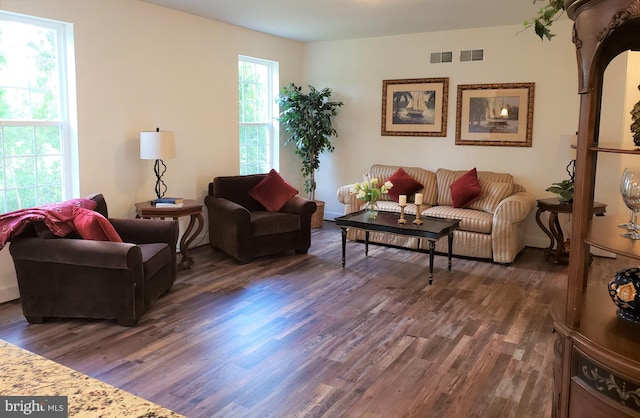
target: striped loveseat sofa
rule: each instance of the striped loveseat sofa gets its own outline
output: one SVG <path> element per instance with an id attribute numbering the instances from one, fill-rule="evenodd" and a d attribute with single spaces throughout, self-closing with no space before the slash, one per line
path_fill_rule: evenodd
<path id="1" fill-rule="evenodd" d="M 520 185 L 515 183 L 512 174 L 477 171 L 477 178 L 481 186 L 482 196 L 464 208 L 453 208 L 450 185 L 468 170 L 454 171 L 441 168 L 433 171 L 417 167 L 409 167 L 374 164 L 368 173 L 371 178 L 378 178 L 381 183 L 389 179 L 400 168 L 424 187 L 416 192 L 424 194 L 420 212 L 425 216 L 460 219 L 460 229 L 454 232 L 453 251 L 455 255 L 486 259 L 505 264 L 511 263 L 524 247 L 525 233 L 525 220 L 535 207 L 535 198 Z M 419 242 L 417 238 L 371 232 L 369 240 L 373 242 L 403 247 L 428 249 L 428 241 Z M 344 206 L 344 213 L 348 214 L 363 209 L 365 202 L 356 198 L 351 192 L 352 185 L 344 185 L 337 190 L 337 198 Z M 386 195 L 378 203 L 379 211 L 400 212 L 399 204 Z M 364 240 L 364 231 L 351 229 L 346 236 L 351 240 Z M 405 213 L 415 214 L 414 195 L 409 195 Z M 447 239 L 441 239 L 436 244 L 436 251 L 447 252 Z"/>

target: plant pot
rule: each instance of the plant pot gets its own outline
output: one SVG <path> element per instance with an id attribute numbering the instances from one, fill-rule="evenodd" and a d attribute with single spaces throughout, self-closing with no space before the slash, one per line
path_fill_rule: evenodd
<path id="1" fill-rule="evenodd" d="M 317 209 L 316 210 L 313 214 L 311 220 L 311 228 L 322 228 L 324 219 L 324 212 L 325 202 L 316 200 Z"/>

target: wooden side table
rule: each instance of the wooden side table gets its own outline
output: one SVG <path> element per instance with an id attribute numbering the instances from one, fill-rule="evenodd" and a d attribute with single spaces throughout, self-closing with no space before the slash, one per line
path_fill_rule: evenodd
<path id="1" fill-rule="evenodd" d="M 548 198 L 546 199 L 537 199 L 537 206 L 538 208 L 535 216 L 537 224 L 550 239 L 550 245 L 545 251 L 545 259 L 553 258 L 555 264 L 566 262 L 568 258 L 569 254 L 565 247 L 565 242 L 564 235 L 558 217 L 558 213 L 572 213 L 573 206 L 572 203 L 561 202 L 556 198 Z M 603 216 L 606 210 L 606 204 L 595 202 L 592 213 L 598 216 Z M 548 229 L 543 223 L 540 218 L 543 212 L 549 212 Z M 554 251 L 554 245 L 558 248 Z"/>
<path id="2" fill-rule="evenodd" d="M 179 266 L 185 269 L 190 269 L 194 263 L 194 258 L 189 255 L 189 246 L 203 228 L 202 204 L 194 200 L 189 199 L 185 199 L 182 207 L 156 207 L 148 201 L 136 203 L 136 218 L 142 218 L 147 219 L 154 218 L 158 218 L 162 219 L 169 218 L 177 220 L 181 217 L 190 216 L 189 224 L 180 241 L 180 250 L 182 257 Z M 193 231 L 197 220 L 197 228 Z"/>

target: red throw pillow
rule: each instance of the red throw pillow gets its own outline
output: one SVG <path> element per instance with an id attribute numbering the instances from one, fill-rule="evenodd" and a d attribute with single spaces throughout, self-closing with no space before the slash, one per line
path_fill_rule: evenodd
<path id="1" fill-rule="evenodd" d="M 451 184 L 450 188 L 453 206 L 455 208 L 463 208 L 480 198 L 482 195 L 481 187 L 477 177 L 477 172 L 475 167 L 464 174 Z"/>
<path id="2" fill-rule="evenodd" d="M 423 188 L 423 185 L 410 176 L 404 169 L 400 168 L 388 179 L 394 185 L 389 191 L 389 195 L 394 201 L 399 202 L 399 195 L 405 195 L 409 196 L 417 192 Z"/>
<path id="3" fill-rule="evenodd" d="M 278 174 L 276 170 L 272 169 L 263 179 L 247 193 L 261 204 L 269 211 L 275 212 L 280 210 L 285 204 L 289 200 L 298 193 L 298 190 L 293 187 L 288 183 Z"/>
<path id="4" fill-rule="evenodd" d="M 122 240 L 115 230 L 112 224 L 101 214 L 92 210 L 79 207 L 75 207 L 73 213 L 73 224 L 77 232 L 83 239 L 103 241 L 122 242 Z"/>

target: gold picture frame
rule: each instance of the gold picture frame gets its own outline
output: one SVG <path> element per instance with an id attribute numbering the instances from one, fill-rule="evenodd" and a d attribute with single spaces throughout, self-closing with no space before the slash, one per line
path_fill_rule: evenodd
<path id="1" fill-rule="evenodd" d="M 482 145 L 532 147 L 533 113 L 535 83 L 505 83 L 503 84 L 485 84 L 457 85 L 456 124 L 456 130 L 455 145 Z"/>
<path id="2" fill-rule="evenodd" d="M 407 79 L 383 80 L 382 103 L 382 113 L 381 136 L 425 136 L 442 137 L 446 136 L 447 126 L 447 115 L 449 78 L 420 78 L 418 79 Z"/>

